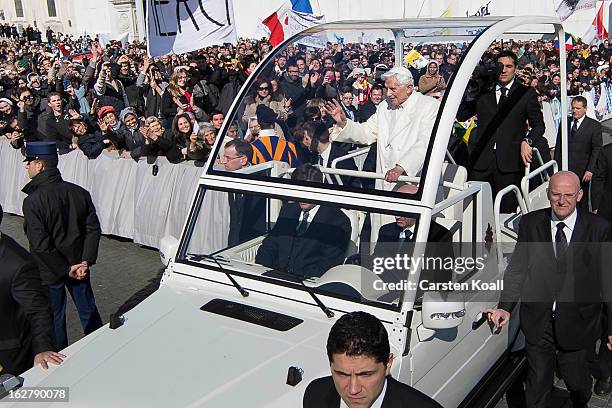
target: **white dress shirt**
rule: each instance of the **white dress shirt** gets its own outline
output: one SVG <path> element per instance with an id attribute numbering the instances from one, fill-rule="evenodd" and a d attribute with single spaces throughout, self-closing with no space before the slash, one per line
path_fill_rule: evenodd
<path id="1" fill-rule="evenodd" d="M 316 206 L 309 210 L 308 211 L 308 217 L 306 230 L 308 229 L 320 207 L 320 205 L 316 205 Z M 299 217 L 297 226 L 298 224 L 298 228 L 304 218 L 304 215 L 306 211 L 302 210 Z"/>
<path id="2" fill-rule="evenodd" d="M 556 244 L 555 237 L 557 230 L 557 224 L 562 222 L 566 225 L 563 229 L 563 233 L 565 234 L 566 240 L 569 246 L 577 218 L 577 211 L 578 210 L 574 209 L 573 213 L 568 216 L 565 220 L 561 221 L 551 209 L 551 227 L 553 248 L 556 256 Z M 557 301 L 553 302 L 552 310 L 555 311 L 556 309 L 556 302 Z"/>
<path id="3" fill-rule="evenodd" d="M 328 165 L 331 149 L 331 143 L 329 143 L 326 149 L 322 152 L 320 154 L 321 160 L 322 158 L 322 163 L 319 163 L 324 167 L 328 167 Z"/>
<path id="4" fill-rule="evenodd" d="M 371 408 L 381 408 L 384 397 L 386 393 L 387 382 L 385 377 L 385 380 L 384 385 L 381 392 L 377 398 L 370 407 Z M 340 402 L 340 407 L 338 408 L 348 408 L 348 406 L 341 397 Z"/>
<path id="5" fill-rule="evenodd" d="M 563 229 L 568 245 L 571 241 L 572 234 L 577 220 L 577 210 L 575 209 L 565 220 L 561 221 L 555 214 L 551 209 L 551 227 L 553 247 L 556 255 L 555 237 L 557 230 L 557 223 L 564 222 L 565 226 Z"/>
<path id="6" fill-rule="evenodd" d="M 404 240 L 406 236 L 406 231 L 410 231 L 410 239 L 414 239 L 415 235 L 414 234 L 415 227 L 413 224 L 413 226 L 406 228 L 400 232 L 399 237 L 400 240 Z"/>
<path id="7" fill-rule="evenodd" d="M 586 114 L 581 117 L 582 118 L 577 119 L 576 128 L 578 130 L 580 128 L 581 124 L 584 120 L 586 116 Z M 570 131 L 575 119 L 573 118 L 572 117 L 572 121 L 570 125 Z"/>
<path id="8" fill-rule="evenodd" d="M 499 102 L 499 100 L 501 96 L 501 90 L 502 86 L 499 84 L 497 84 L 496 87 L 496 100 L 498 104 Z M 510 89 L 514 82 L 514 77 L 508 84 L 504 86 L 507 90 L 506 93 L 506 97 L 508 97 L 508 94 Z"/>

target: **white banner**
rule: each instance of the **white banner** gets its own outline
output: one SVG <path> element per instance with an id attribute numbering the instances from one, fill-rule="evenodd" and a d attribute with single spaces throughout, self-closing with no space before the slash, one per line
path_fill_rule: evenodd
<path id="1" fill-rule="evenodd" d="M 561 21 L 566 20 L 574 11 L 578 10 L 582 10 L 591 9 L 596 7 L 596 0 L 556 0 L 556 5 L 555 9 Z"/>
<path id="2" fill-rule="evenodd" d="M 111 34 L 107 33 L 102 33 L 97 35 L 98 38 L 101 46 L 104 48 L 112 41 L 120 41 L 122 45 L 122 47 L 125 47 L 127 42 L 131 41 L 131 37 L 130 32 L 126 32 L 122 34 L 117 36 L 111 36 Z"/>
<path id="3" fill-rule="evenodd" d="M 172 53 L 179 54 L 199 49 L 204 47 L 226 43 L 233 43 L 237 41 L 235 21 L 233 11 L 232 0 L 147 0 L 147 28 L 148 34 L 147 39 L 149 56 L 159 56 Z"/>

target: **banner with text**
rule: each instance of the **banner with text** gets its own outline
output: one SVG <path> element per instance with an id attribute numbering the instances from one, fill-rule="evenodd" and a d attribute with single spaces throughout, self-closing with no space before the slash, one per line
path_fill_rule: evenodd
<path id="1" fill-rule="evenodd" d="M 235 21 L 233 11 L 232 0 L 147 0 L 147 9 L 148 53 L 152 56 L 159 56 L 172 53 L 179 54 L 199 49 L 204 47 L 226 43 L 233 43 L 237 41 Z"/>

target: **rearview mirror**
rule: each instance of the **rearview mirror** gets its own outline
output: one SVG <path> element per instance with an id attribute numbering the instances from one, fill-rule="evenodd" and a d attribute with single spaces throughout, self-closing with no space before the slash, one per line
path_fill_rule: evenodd
<path id="1" fill-rule="evenodd" d="M 422 309 L 422 323 L 425 328 L 430 329 L 448 329 L 457 327 L 461 324 L 466 313 L 465 306 L 465 302 L 461 294 L 450 292 L 425 292 L 423 296 Z"/>
<path id="2" fill-rule="evenodd" d="M 171 236 L 164 236 L 160 241 L 159 249 L 160 253 L 160 257 L 161 261 L 164 266 L 168 266 L 170 262 L 175 256 L 178 249 L 179 241 L 175 237 Z"/>

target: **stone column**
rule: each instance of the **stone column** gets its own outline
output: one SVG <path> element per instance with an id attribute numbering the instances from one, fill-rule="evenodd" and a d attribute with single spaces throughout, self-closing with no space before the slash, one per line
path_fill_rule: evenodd
<path id="1" fill-rule="evenodd" d="M 118 15 L 118 19 L 115 22 L 114 31 L 117 36 L 129 31 L 131 35 L 131 40 L 138 38 L 137 34 L 136 17 L 136 8 L 134 0 L 112 0 L 110 1 Z"/>

